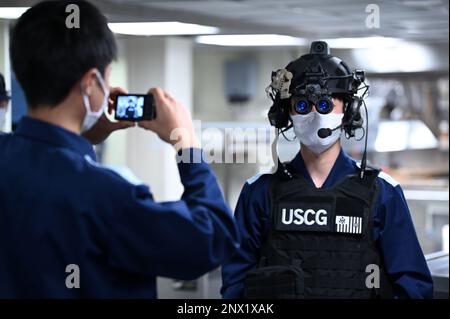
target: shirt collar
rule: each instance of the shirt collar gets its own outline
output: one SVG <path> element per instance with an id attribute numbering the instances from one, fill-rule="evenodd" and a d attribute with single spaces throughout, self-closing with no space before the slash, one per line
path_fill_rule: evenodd
<path id="1" fill-rule="evenodd" d="M 321 188 L 328 188 L 332 186 L 337 182 L 341 180 L 348 175 L 355 173 L 355 161 L 345 153 L 345 151 L 341 148 L 338 156 L 330 172 Z M 291 162 L 292 167 L 297 173 L 301 174 L 310 185 L 314 187 L 314 183 L 307 169 L 300 151 L 296 156 Z"/>
<path id="2" fill-rule="evenodd" d="M 83 137 L 61 127 L 42 121 L 30 118 L 26 116 L 22 118 L 15 133 L 15 134 L 43 143 L 59 147 L 66 148 L 84 157 L 86 155 L 90 156 L 92 159 L 96 159 L 95 153 L 93 147 L 89 141 Z"/>

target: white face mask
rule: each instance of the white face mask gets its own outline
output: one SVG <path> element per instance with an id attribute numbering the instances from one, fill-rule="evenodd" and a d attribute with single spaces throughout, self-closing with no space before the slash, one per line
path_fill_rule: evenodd
<path id="1" fill-rule="evenodd" d="M 86 114 L 82 124 L 81 133 L 85 132 L 91 129 L 98 121 L 103 114 L 108 105 L 109 98 L 110 92 L 107 87 L 102 77 L 98 71 L 97 71 L 96 75 L 99 82 L 105 95 L 104 94 L 104 99 L 101 108 L 96 112 L 92 111 L 89 100 L 89 96 L 83 93 L 83 99 L 86 110 Z"/>
<path id="2" fill-rule="evenodd" d="M 0 109 L 0 132 L 3 128 L 4 130 L 4 126 L 6 122 L 6 118 L 7 108 L 3 107 L 1 108 Z"/>
<path id="3" fill-rule="evenodd" d="M 328 128 L 333 129 L 341 125 L 344 114 L 331 113 L 325 115 L 315 112 L 311 112 L 305 115 L 291 115 L 294 131 L 301 143 L 317 155 L 322 153 L 332 146 L 340 137 L 342 129 L 334 130 L 331 135 L 325 138 L 318 137 L 318 131 L 322 128 Z"/>

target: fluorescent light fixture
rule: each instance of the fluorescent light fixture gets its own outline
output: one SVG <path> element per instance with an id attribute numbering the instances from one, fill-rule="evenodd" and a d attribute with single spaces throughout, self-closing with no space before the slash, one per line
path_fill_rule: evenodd
<path id="1" fill-rule="evenodd" d="M 305 39 L 282 35 L 274 34 L 237 34 L 235 35 L 223 35 L 203 36 L 199 36 L 195 39 L 197 43 L 212 45 L 225 46 L 240 46 L 244 47 L 251 46 L 295 46 L 304 45 L 308 42 Z"/>
<path id="2" fill-rule="evenodd" d="M 178 22 L 132 22 L 128 23 L 109 23 L 108 25 L 111 30 L 115 33 L 129 35 L 151 36 L 164 35 L 187 35 L 210 34 L 215 34 L 219 32 L 219 29 L 215 27 L 201 25 Z"/>
<path id="3" fill-rule="evenodd" d="M 439 144 L 436 138 L 427 126 L 421 120 L 403 120 L 401 121 L 384 121 L 379 123 L 377 136 L 375 142 L 375 151 L 380 152 L 386 152 L 419 149 L 430 149 L 437 148 Z"/>
<path id="4" fill-rule="evenodd" d="M 418 72 L 431 70 L 437 67 L 436 62 L 437 59 L 434 55 L 433 51 L 427 47 L 418 43 L 413 43 L 404 41 L 395 46 L 390 48 L 381 46 L 351 51 L 357 65 L 362 65 L 366 70 L 374 72 Z"/>
<path id="5" fill-rule="evenodd" d="M 406 0 L 408 1 L 402 1 L 402 5 L 408 6 L 421 8 L 424 7 L 429 8 L 433 6 L 443 5 L 442 0 L 429 0 L 425 1 L 421 0 L 417 1 L 412 1 Z"/>
<path id="6" fill-rule="evenodd" d="M 375 48 L 379 48 L 394 47 L 399 45 L 402 41 L 401 39 L 389 37 L 374 36 L 372 37 L 367 37 L 345 38 L 340 38 L 328 39 L 322 40 L 329 44 L 330 48 L 341 49 L 346 49 Z"/>
<path id="7" fill-rule="evenodd" d="M 5 19 L 16 19 L 20 17 L 23 13 L 29 9 L 29 7 L 0 7 L 0 18 Z"/>

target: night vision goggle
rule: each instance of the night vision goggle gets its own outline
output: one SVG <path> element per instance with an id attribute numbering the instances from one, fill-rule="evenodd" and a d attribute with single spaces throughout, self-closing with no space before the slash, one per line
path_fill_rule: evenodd
<path id="1" fill-rule="evenodd" d="M 328 86 L 328 81 L 333 80 L 339 80 L 352 78 L 353 82 L 353 93 L 356 93 L 358 86 L 365 80 L 364 71 L 356 70 L 352 74 L 336 76 L 331 76 L 325 73 L 319 64 L 318 68 L 320 72 L 309 72 L 305 74 L 305 82 L 294 89 L 292 95 L 295 99 L 296 102 L 294 107 L 296 112 L 300 114 L 308 114 L 312 109 L 313 104 L 319 114 L 329 114 L 333 109 L 332 97 L 333 93 Z"/>
<path id="2" fill-rule="evenodd" d="M 294 109 L 298 114 L 304 115 L 311 112 L 313 106 L 315 106 L 316 111 L 321 114 L 326 114 L 330 113 L 333 109 L 332 95 L 326 88 L 322 88 L 319 84 L 308 84 L 305 88 L 296 92 L 292 96 L 295 102 Z"/>

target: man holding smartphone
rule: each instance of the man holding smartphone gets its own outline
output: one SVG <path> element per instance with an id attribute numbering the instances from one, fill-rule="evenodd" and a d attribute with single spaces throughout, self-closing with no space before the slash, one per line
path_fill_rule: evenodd
<path id="1" fill-rule="evenodd" d="M 103 15 L 92 5 L 84 1 L 69 1 L 79 6 L 83 18 L 79 29 L 67 29 L 65 23 L 67 1 L 44 1 L 31 8 L 18 20 L 11 37 L 11 56 L 13 69 L 24 90 L 28 104 L 28 115 L 20 123 L 15 133 L 0 136 L 0 298 L 156 298 L 156 275 L 188 280 L 195 278 L 217 267 L 233 254 L 238 245 L 238 233 L 230 210 L 224 200 L 212 170 L 205 162 L 179 162 L 178 168 L 185 191 L 180 201 L 156 203 L 147 185 L 132 183 L 97 163 L 92 145 L 103 140 L 113 131 L 136 125 L 131 122 L 110 122 L 104 115 L 104 109 L 113 107 L 112 99 L 126 90 L 109 88 L 110 64 L 116 55 L 116 43 Z M 164 141 L 175 146 L 179 154 L 200 158 L 201 152 L 189 113 L 185 108 L 159 87 L 148 92 L 154 96 L 157 118 L 152 121 L 141 121 L 138 126 L 155 132 Z M 181 128 L 178 140 L 170 140 L 171 131 Z"/>

